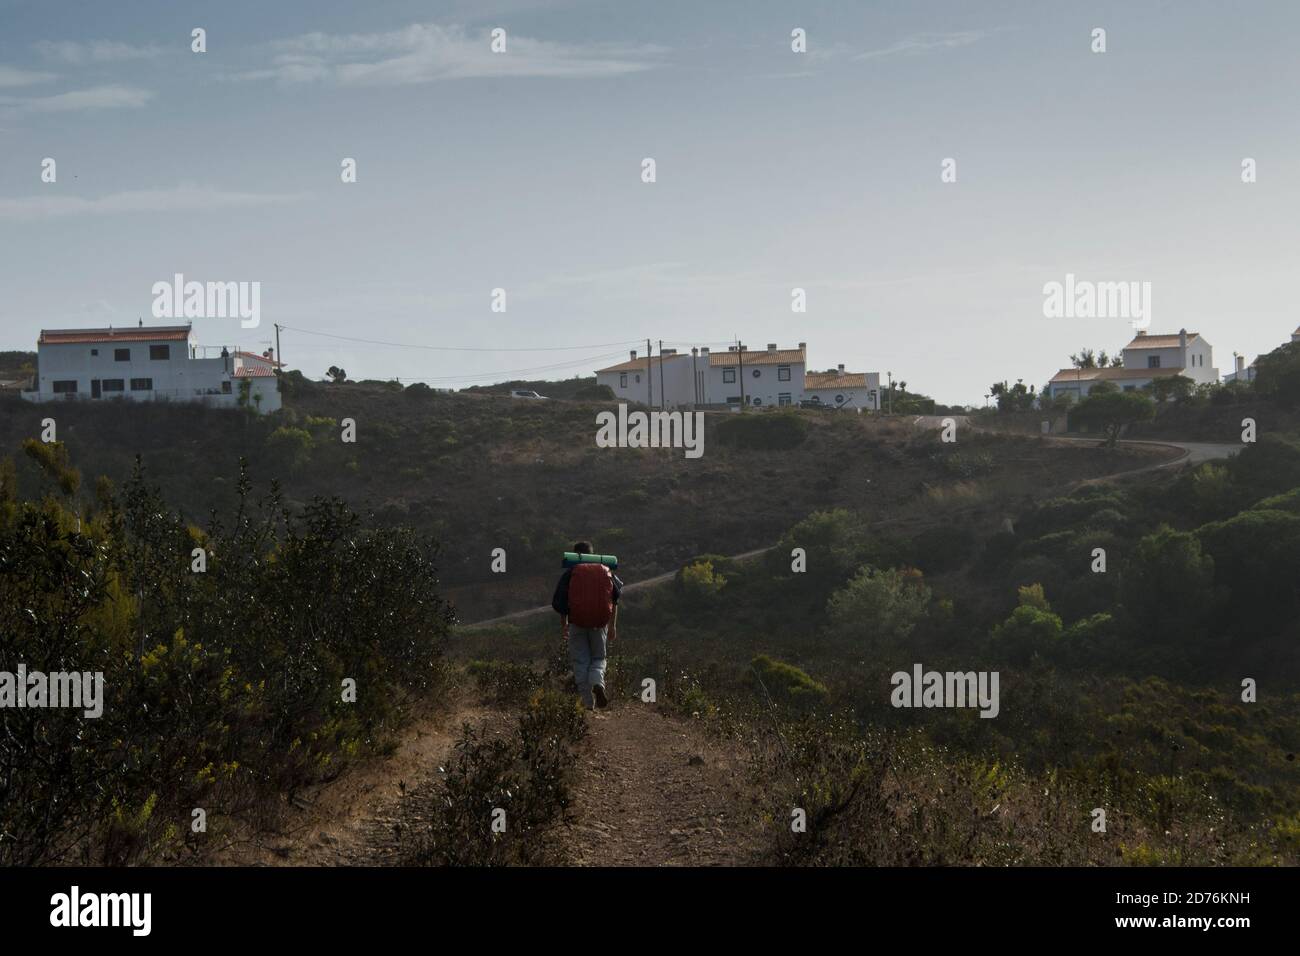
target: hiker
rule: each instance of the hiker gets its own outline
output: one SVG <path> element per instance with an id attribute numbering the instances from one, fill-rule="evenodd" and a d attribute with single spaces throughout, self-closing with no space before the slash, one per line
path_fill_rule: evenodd
<path id="1" fill-rule="evenodd" d="M 622 588 L 622 581 L 602 563 L 584 562 L 567 568 L 559 579 L 551 605 L 561 616 L 561 635 L 567 642 L 576 683 L 584 705 L 589 710 L 608 705 L 605 683 L 607 641 L 617 638 L 617 605 Z M 592 554 L 592 544 L 586 541 L 579 541 L 572 548 L 576 555 Z"/>

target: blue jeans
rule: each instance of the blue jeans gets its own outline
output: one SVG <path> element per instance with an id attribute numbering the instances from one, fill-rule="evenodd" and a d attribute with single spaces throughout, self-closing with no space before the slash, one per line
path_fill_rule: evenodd
<path id="1" fill-rule="evenodd" d="M 576 683 L 584 705 L 589 709 L 594 708 L 592 686 L 604 687 L 606 662 L 607 628 L 585 628 L 569 625 L 568 645 Z"/>

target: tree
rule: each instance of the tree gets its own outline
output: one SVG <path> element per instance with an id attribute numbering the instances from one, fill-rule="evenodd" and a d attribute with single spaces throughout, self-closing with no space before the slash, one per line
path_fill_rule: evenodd
<path id="1" fill-rule="evenodd" d="M 1256 370 L 1255 389 L 1260 395 L 1273 399 L 1287 407 L 1300 406 L 1300 342 L 1293 342 L 1284 345 L 1257 359 L 1255 365 Z"/>
<path id="2" fill-rule="evenodd" d="M 1084 348 L 1080 352 L 1069 356 L 1074 367 L 1082 369 L 1091 369 L 1097 367 L 1096 356 L 1093 350 L 1089 348 Z"/>
<path id="3" fill-rule="evenodd" d="M 923 616 L 929 605 L 931 592 L 920 580 L 919 572 L 894 570 L 882 571 L 868 565 L 861 568 L 845 587 L 832 595 L 827 608 L 833 629 L 841 635 L 859 640 L 866 639 L 875 644 L 890 644 L 904 640 Z"/>
<path id="4" fill-rule="evenodd" d="M 1208 614 L 1211 608 L 1215 575 L 1215 560 L 1204 552 L 1196 534 L 1175 531 L 1167 526 L 1161 526 L 1156 532 L 1141 539 L 1121 573 L 1120 593 L 1125 607 L 1148 635 L 1159 640 L 1185 640 L 1204 634 Z"/>
<path id="5" fill-rule="evenodd" d="M 1195 385 L 1192 379 L 1182 375 L 1155 378 L 1147 388 L 1158 403 L 1163 404 L 1171 398 L 1176 401 L 1183 401 L 1192 395 Z"/>
<path id="6" fill-rule="evenodd" d="M 999 412 L 1009 412 L 1029 410 L 1033 407 L 1035 395 L 1033 386 L 1026 388 L 1022 380 L 1018 379 L 1016 385 L 1010 385 L 1005 381 L 990 386 L 990 394 L 996 398 Z"/>
<path id="7" fill-rule="evenodd" d="M 326 373 L 333 384 L 340 384 L 345 382 L 347 378 L 347 374 L 345 370 L 336 366 L 330 366 Z"/>
<path id="8" fill-rule="evenodd" d="M 1156 406 L 1149 397 L 1139 392 L 1105 391 L 1099 393 L 1096 388 L 1070 412 L 1070 428 L 1080 426 L 1100 429 L 1106 436 L 1108 446 L 1115 446 L 1120 434 L 1126 426 L 1153 418 Z"/>

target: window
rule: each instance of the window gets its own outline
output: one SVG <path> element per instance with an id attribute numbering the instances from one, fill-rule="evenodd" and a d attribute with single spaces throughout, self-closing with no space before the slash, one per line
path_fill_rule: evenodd
<path id="1" fill-rule="evenodd" d="M 151 391 L 153 388 L 152 378 L 132 378 L 130 384 L 131 391 Z"/>
<path id="2" fill-rule="evenodd" d="M 635 376 L 635 383 L 639 384 L 641 380 L 641 376 L 638 372 Z"/>
<path id="3" fill-rule="evenodd" d="M 762 406 L 762 399 L 756 397 L 752 401 L 753 406 Z"/>
<path id="4" fill-rule="evenodd" d="M 778 398 L 778 406 L 788 406 L 792 405 L 792 397 L 791 393 L 779 393 Z"/>
<path id="5" fill-rule="evenodd" d="M 1161 367 L 1159 355 L 1151 355 L 1153 356 L 1148 356 L 1147 363 L 1147 368 L 1157 368 Z"/>
<path id="6" fill-rule="evenodd" d="M 150 345 L 149 349 L 151 360 L 169 360 L 170 354 L 168 345 L 163 344 L 161 345 Z"/>
<path id="7" fill-rule="evenodd" d="M 627 373 L 620 373 L 620 383 L 619 381 L 620 388 L 626 388 L 628 384 L 628 377 Z"/>
<path id="8" fill-rule="evenodd" d="M 76 393 L 78 390 L 78 384 L 76 380 L 55 380 L 52 384 L 52 390 L 56 393 Z"/>
<path id="9" fill-rule="evenodd" d="M 1135 390 L 1135 385 L 1126 385 L 1122 387 L 1124 392 L 1130 392 Z"/>
<path id="10" fill-rule="evenodd" d="M 760 377 L 761 372 L 759 368 L 752 369 L 752 377 L 756 378 Z"/>
<path id="11" fill-rule="evenodd" d="M 231 381 L 227 379 L 222 381 L 222 394 L 232 394 L 232 386 Z"/>
<path id="12" fill-rule="evenodd" d="M 97 348 L 92 348 L 90 351 L 91 356 L 98 356 L 99 353 Z"/>
<path id="13" fill-rule="evenodd" d="M 791 371 L 790 366 L 778 366 L 778 381 L 791 381 Z"/>
<path id="14" fill-rule="evenodd" d="M 119 348 L 114 350 L 114 360 L 117 362 L 129 362 L 131 358 L 130 348 Z"/>
<path id="15" fill-rule="evenodd" d="M 121 379 L 105 379 L 102 383 L 102 390 L 106 392 L 120 392 L 124 391 L 125 382 Z"/>
<path id="16" fill-rule="evenodd" d="M 728 384 L 736 382 L 736 369 L 732 368 L 727 368 L 723 370 L 723 382 Z"/>

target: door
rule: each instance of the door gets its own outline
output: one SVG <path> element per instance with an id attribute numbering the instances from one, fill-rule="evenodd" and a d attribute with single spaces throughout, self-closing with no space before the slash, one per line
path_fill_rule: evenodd
<path id="1" fill-rule="evenodd" d="M 101 381 L 97 379 L 92 379 L 91 383 L 92 399 L 99 399 L 101 396 Z"/>

